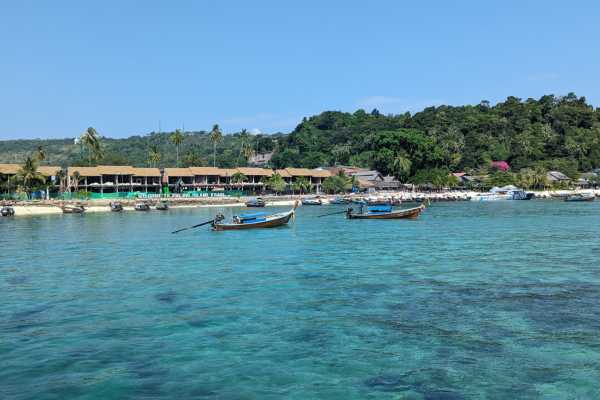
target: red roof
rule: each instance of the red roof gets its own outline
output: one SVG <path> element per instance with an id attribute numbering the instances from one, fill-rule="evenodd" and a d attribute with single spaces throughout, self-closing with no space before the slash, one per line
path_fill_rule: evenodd
<path id="1" fill-rule="evenodd" d="M 508 171 L 510 167 L 509 168 L 509 164 L 505 161 L 492 161 L 491 163 L 491 167 L 494 168 L 496 168 L 502 171 Z"/>

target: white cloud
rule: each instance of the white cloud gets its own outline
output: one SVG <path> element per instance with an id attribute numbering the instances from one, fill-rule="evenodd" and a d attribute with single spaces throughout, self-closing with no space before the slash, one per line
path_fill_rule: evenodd
<path id="1" fill-rule="evenodd" d="M 259 128 L 252 128 L 250 131 L 251 134 L 256 135 L 263 133 Z"/>
<path id="2" fill-rule="evenodd" d="M 417 112 L 422 110 L 427 107 L 441 105 L 439 104 L 444 104 L 444 100 L 440 99 L 424 99 L 414 100 L 398 97 L 376 95 L 363 98 L 357 101 L 356 106 L 365 110 L 369 111 L 375 108 L 384 114 L 389 113 Z"/>

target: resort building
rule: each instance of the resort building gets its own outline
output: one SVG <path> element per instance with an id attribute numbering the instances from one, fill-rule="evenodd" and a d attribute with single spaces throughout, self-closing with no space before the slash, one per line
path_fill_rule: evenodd
<path id="1" fill-rule="evenodd" d="M 138 191 L 145 192 L 159 192 L 161 187 L 161 174 L 159 168 L 136 168 L 129 166 L 99 166 L 95 167 L 68 167 L 68 187 L 73 191 L 84 191 L 96 193 L 113 193 Z"/>
<path id="2" fill-rule="evenodd" d="M 561 172 L 557 171 L 549 171 L 546 177 L 548 182 L 552 184 L 559 183 L 568 183 L 572 180 L 570 178 Z"/>
<path id="3" fill-rule="evenodd" d="M 292 184 L 300 177 L 308 178 L 309 182 L 314 186 L 317 192 L 320 192 L 323 181 L 328 177 L 332 176 L 331 172 L 327 170 L 323 169 L 290 168 L 288 168 L 281 170 L 276 170 L 286 181 L 286 175 L 287 177 L 288 184 Z"/>
<path id="4" fill-rule="evenodd" d="M 57 191 L 60 187 L 60 180 L 58 177 L 59 171 L 61 171 L 61 166 L 39 166 L 37 171 L 46 178 L 44 185 L 47 193 Z M 6 186 L 7 192 L 16 187 L 16 176 L 19 172 L 22 166 L 18 164 L 0 164 L 0 177 L 2 181 L 6 180 L 7 184 Z"/>

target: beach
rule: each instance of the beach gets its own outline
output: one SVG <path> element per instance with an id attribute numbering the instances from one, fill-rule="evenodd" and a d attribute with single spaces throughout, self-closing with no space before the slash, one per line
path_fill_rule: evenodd
<path id="1" fill-rule="evenodd" d="M 80 203 L 84 205 L 86 213 L 97 213 L 110 212 L 110 200 L 65 201 L 23 201 L 14 203 L 15 216 L 28 216 L 62 214 L 61 205 Z M 465 201 L 482 194 L 482 192 L 470 191 L 450 191 L 428 192 L 417 191 L 411 192 L 403 191 L 399 192 L 383 191 L 367 195 L 363 194 L 353 195 L 354 199 L 361 197 L 367 198 L 397 200 L 404 202 L 411 202 L 417 199 L 422 200 L 426 199 L 432 202 L 447 201 Z M 247 197 L 218 197 L 206 199 L 184 198 L 176 198 L 152 199 L 151 205 L 163 200 L 169 201 L 170 208 L 204 208 L 227 207 L 245 207 L 245 202 L 253 198 Z M 272 195 L 263 197 L 266 201 L 266 206 L 292 206 L 298 200 L 308 197 L 312 197 L 316 195 L 309 195 L 279 196 Z M 553 190 L 551 191 L 531 191 L 537 199 L 546 199 L 561 198 L 580 191 L 574 190 Z M 123 211 L 134 211 L 134 204 L 139 200 L 122 200 Z M 331 195 L 321 195 L 324 205 L 336 197 Z M 589 190 L 585 192 L 594 193 L 596 197 L 600 197 L 600 190 Z"/>

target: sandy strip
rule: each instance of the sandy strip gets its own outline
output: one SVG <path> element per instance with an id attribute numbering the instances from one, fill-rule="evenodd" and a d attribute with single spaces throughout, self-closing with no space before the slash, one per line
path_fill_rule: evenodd
<path id="1" fill-rule="evenodd" d="M 15 216 L 32 216 L 43 215 L 62 214 L 62 210 L 58 206 L 42 205 L 17 205 L 13 207 L 15 211 Z M 189 208 L 212 208 L 235 207 L 245 207 L 244 203 L 228 203 L 224 204 L 171 204 L 170 209 Z M 109 205 L 93 205 L 91 206 L 85 206 L 85 213 L 111 212 Z M 266 206 L 293 206 L 294 201 L 290 200 L 284 201 L 271 201 L 267 202 Z M 134 208 L 130 206 L 124 206 L 123 211 L 134 211 Z"/>

